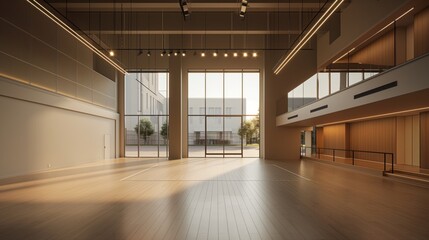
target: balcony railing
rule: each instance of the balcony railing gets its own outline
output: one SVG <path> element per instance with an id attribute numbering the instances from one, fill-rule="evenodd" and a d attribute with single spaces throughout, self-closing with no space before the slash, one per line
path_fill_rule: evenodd
<path id="1" fill-rule="evenodd" d="M 301 146 L 300 153 L 300 157 L 308 157 L 313 158 L 346 164 L 355 165 L 383 170 L 383 173 L 389 172 L 394 173 L 394 154 L 387 152 L 367 151 L 359 150 L 343 149 L 325 148 L 309 147 Z"/>

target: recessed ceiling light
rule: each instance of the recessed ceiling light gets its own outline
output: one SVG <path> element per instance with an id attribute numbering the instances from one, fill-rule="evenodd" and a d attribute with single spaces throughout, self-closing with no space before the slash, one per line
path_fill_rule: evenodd
<path id="1" fill-rule="evenodd" d="M 205 57 L 205 52 L 202 52 L 201 55 L 201 57 Z"/>
<path id="2" fill-rule="evenodd" d="M 236 53 L 235 51 L 233 54 L 234 57 L 237 57 L 238 55 L 237 51 Z"/>
<path id="3" fill-rule="evenodd" d="M 248 53 L 247 52 L 243 52 L 243 57 L 248 57 Z"/>
<path id="4" fill-rule="evenodd" d="M 218 55 L 217 51 L 213 52 L 213 57 L 217 57 Z"/>
<path id="5" fill-rule="evenodd" d="M 183 51 L 182 54 L 183 57 L 187 56 L 186 55 L 186 51 Z"/>
<path id="6" fill-rule="evenodd" d="M 228 53 L 226 51 L 224 54 L 224 57 L 228 57 Z"/>
<path id="7" fill-rule="evenodd" d="M 113 50 L 110 50 L 109 53 L 110 56 L 113 57 L 115 56 L 115 54 Z"/>
<path id="8" fill-rule="evenodd" d="M 257 52 L 253 52 L 252 55 L 253 57 L 257 57 L 258 56 Z"/>

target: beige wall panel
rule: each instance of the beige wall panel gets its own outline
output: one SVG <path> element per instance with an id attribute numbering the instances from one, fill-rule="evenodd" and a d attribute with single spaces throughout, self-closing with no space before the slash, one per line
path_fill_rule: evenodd
<path id="1" fill-rule="evenodd" d="M 413 142 L 412 147 L 413 149 L 412 150 L 413 154 L 412 163 L 413 166 L 420 166 L 420 119 L 418 115 L 414 115 L 416 116 L 412 116 L 413 122 L 413 137 L 412 142 Z"/>
<path id="2" fill-rule="evenodd" d="M 96 72 L 93 72 L 92 75 L 92 88 L 102 93 L 111 97 L 115 97 L 116 95 L 116 83 L 111 80 Z"/>
<path id="3" fill-rule="evenodd" d="M 92 70 L 91 70 L 83 65 L 82 64 L 78 64 L 77 67 L 77 81 L 78 83 L 87 87 L 90 88 L 92 87 Z"/>
<path id="4" fill-rule="evenodd" d="M 51 47 L 40 41 L 34 38 L 31 42 L 31 58 L 30 63 L 48 71 L 55 73 L 57 72 L 57 51 Z"/>
<path id="5" fill-rule="evenodd" d="M 10 22 L 11 22 L 21 28 L 28 30 L 32 28 L 30 24 L 30 19 L 28 15 L 29 11 L 33 11 L 31 6 L 26 2 L 28 1 L 9 1 L 3 0 L 5 1 L 0 1 L 0 16 Z M 18 9 L 22 10 L 18 14 L 17 11 L 13 11 L 10 9 Z"/>
<path id="6" fill-rule="evenodd" d="M 28 83 L 29 75 L 29 70 L 30 66 L 26 63 L 18 60 L 5 54 L 0 52 L 0 74 L 7 77 L 20 80 L 21 81 Z"/>
<path id="7" fill-rule="evenodd" d="M 77 85 L 76 83 L 69 80 L 65 79 L 61 77 L 57 77 L 57 92 L 60 93 L 64 94 L 68 96 L 76 97 L 77 93 Z"/>
<path id="8" fill-rule="evenodd" d="M 114 101 L 113 101 L 114 99 L 105 95 L 99 93 L 95 91 L 93 91 L 93 102 L 96 104 L 107 107 L 113 109 L 115 108 Z"/>
<path id="9" fill-rule="evenodd" d="M 429 30 L 428 32 L 429 26 L 429 6 L 414 16 L 414 37 L 415 57 L 417 57 L 429 52 Z"/>
<path id="10" fill-rule="evenodd" d="M 397 141 L 396 150 L 396 159 L 398 164 L 405 164 L 405 117 L 397 117 L 396 122 L 396 137 Z"/>
<path id="11" fill-rule="evenodd" d="M 77 97 L 83 100 L 87 101 L 92 102 L 92 90 L 86 87 L 79 85 L 77 85 Z"/>
<path id="12" fill-rule="evenodd" d="M 82 44 L 78 44 L 77 47 L 77 61 L 81 63 L 87 67 L 92 69 L 93 65 L 93 55 L 92 51 Z"/>
<path id="13" fill-rule="evenodd" d="M 78 44 L 82 44 L 81 43 L 77 41 L 77 40 L 64 30 L 58 27 L 57 32 L 57 36 L 58 42 L 57 47 L 58 45 L 58 50 L 75 60 L 77 60 L 77 48 Z"/>
<path id="14" fill-rule="evenodd" d="M 51 73 L 44 70 L 42 70 L 36 67 L 29 67 L 29 69 L 28 73 L 30 77 L 30 83 L 33 85 L 46 89 L 56 92 L 57 88 L 57 76 Z"/>
<path id="15" fill-rule="evenodd" d="M 12 25 L 0 19 L 0 51 L 4 52 L 8 54 L 16 57 L 25 61 L 29 61 L 31 53 L 31 37 L 27 34 L 19 30 Z"/>
<path id="16" fill-rule="evenodd" d="M 77 80 L 77 62 L 73 59 L 67 56 L 60 52 L 58 52 L 57 55 L 57 65 L 58 63 L 57 74 L 60 76 L 72 81 L 76 82 Z"/>
<path id="17" fill-rule="evenodd" d="M 56 31 L 58 27 L 58 25 L 54 23 L 54 22 L 34 8 L 33 9 L 32 7 L 33 11 L 29 11 L 30 22 L 29 24 L 33 27 L 27 31 L 36 38 L 55 48 L 57 48 L 57 36 Z"/>

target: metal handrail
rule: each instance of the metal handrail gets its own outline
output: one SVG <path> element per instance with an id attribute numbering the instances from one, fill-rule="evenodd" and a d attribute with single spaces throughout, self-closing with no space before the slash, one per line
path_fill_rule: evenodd
<path id="1" fill-rule="evenodd" d="M 352 165 L 355 165 L 355 153 L 362 153 L 379 154 L 383 156 L 383 175 L 387 172 L 389 172 L 394 173 L 394 153 L 387 152 L 371 151 L 363 150 L 345 149 L 325 148 L 309 147 L 301 146 L 300 155 L 302 157 L 304 152 L 304 157 L 305 155 L 305 151 L 306 149 L 310 149 L 318 156 L 316 157 L 320 159 L 321 150 L 327 150 L 332 151 L 332 161 L 335 162 L 336 152 L 340 151 L 345 152 L 350 152 L 351 154 Z M 387 156 L 390 156 L 391 163 L 391 170 L 387 171 L 387 163 L 388 159 Z"/>

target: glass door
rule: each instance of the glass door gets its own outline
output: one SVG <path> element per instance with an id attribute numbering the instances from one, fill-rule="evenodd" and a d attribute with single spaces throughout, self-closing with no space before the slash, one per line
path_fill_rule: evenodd
<path id="1" fill-rule="evenodd" d="M 206 116 L 206 128 L 205 141 L 205 155 L 208 156 L 218 155 L 222 156 L 229 155 L 237 155 L 241 157 L 243 152 L 242 141 L 239 131 L 242 123 L 242 116 L 226 116 L 220 115 L 218 116 Z"/>

